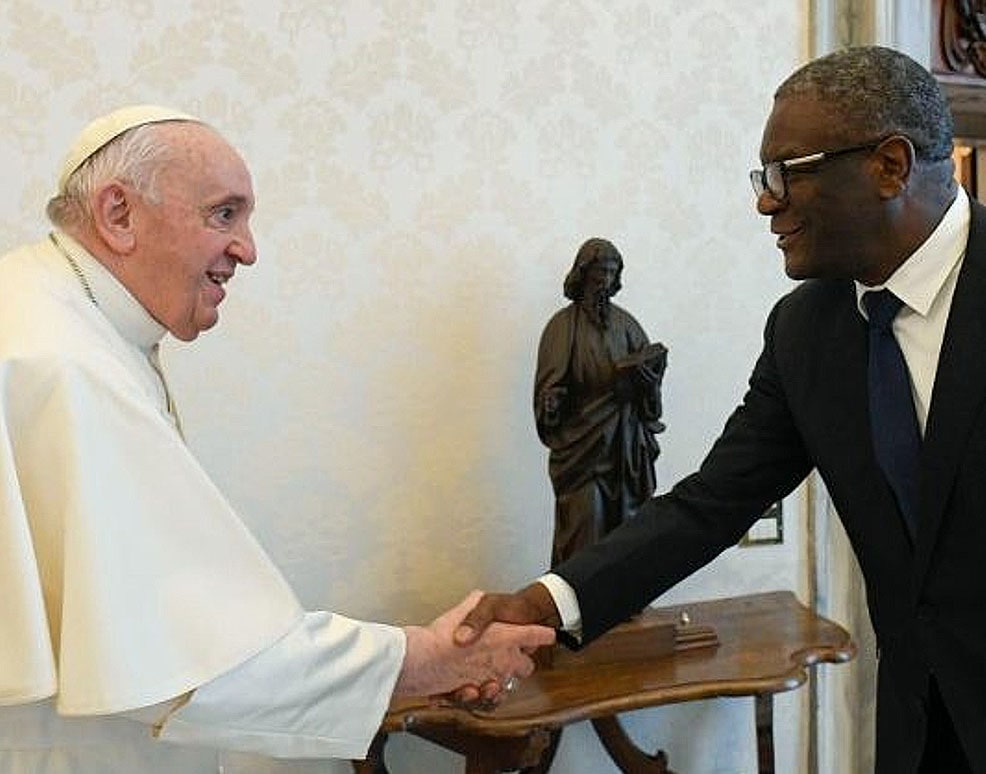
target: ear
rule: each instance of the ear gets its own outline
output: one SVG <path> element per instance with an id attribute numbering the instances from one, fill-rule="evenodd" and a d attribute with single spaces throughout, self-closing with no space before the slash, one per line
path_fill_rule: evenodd
<path id="1" fill-rule="evenodd" d="M 883 141 L 874 151 L 872 157 L 877 165 L 877 182 L 880 195 L 882 199 L 891 199 L 901 195 L 908 186 L 915 162 L 915 153 L 913 145 L 908 138 L 900 135 L 894 135 Z"/>
<path id="2" fill-rule="evenodd" d="M 97 189 L 91 200 L 95 230 L 116 255 L 126 255 L 132 252 L 136 244 L 134 215 L 133 208 L 135 192 L 131 189 L 118 181 L 109 181 Z"/>

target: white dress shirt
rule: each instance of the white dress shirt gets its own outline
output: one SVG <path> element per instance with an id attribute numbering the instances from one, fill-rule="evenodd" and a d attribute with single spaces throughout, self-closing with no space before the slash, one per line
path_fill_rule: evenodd
<path id="1" fill-rule="evenodd" d="M 892 328 L 908 367 L 916 412 L 922 436 L 926 425 L 944 332 L 967 242 L 970 222 L 970 208 L 968 196 L 963 188 L 959 187 L 957 196 L 931 235 L 882 285 L 870 287 L 856 282 L 857 303 L 862 317 L 867 318 L 861 299 L 865 292 L 887 288 L 904 303 L 893 321 Z"/>

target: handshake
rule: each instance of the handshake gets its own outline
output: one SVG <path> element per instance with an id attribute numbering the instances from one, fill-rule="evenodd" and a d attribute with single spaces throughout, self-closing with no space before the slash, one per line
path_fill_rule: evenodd
<path id="1" fill-rule="evenodd" d="M 494 595 L 473 591 L 461 602 L 426 626 L 409 626 L 404 628 L 407 643 L 405 657 L 394 692 L 395 696 L 421 695 L 446 697 L 465 707 L 487 707 L 495 704 L 516 685 L 516 679 L 532 674 L 534 668 L 533 653 L 537 648 L 554 644 L 555 638 L 554 627 L 560 624 L 554 604 L 546 588 L 537 582 L 515 594 Z"/>

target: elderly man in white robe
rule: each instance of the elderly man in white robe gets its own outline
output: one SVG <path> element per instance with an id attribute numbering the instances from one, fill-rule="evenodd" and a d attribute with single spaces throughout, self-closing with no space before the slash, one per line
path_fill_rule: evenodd
<path id="1" fill-rule="evenodd" d="M 501 626 L 467 650 L 454 645 L 450 633 L 476 600 L 475 594 L 428 626 L 402 628 L 353 620 L 331 612 L 304 612 L 291 589 L 186 447 L 156 354 L 166 333 L 188 342 L 216 324 L 228 281 L 257 259 L 249 222 L 254 203 L 250 174 L 240 156 L 216 131 L 189 115 L 145 104 L 121 109 L 87 126 L 67 157 L 48 214 L 55 227 L 46 239 L 0 257 L 0 591 L 0 771 L 217 771 L 224 749 L 286 758 L 363 757 L 393 694 L 452 694 L 466 701 L 494 700 L 508 682 L 533 670 L 531 651 L 554 640 L 550 628 Z"/>

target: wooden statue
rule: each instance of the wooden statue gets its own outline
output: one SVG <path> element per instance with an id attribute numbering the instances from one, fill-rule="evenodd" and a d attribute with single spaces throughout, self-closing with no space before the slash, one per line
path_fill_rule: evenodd
<path id="1" fill-rule="evenodd" d="M 552 566 L 603 536 L 628 518 L 654 491 L 656 483 L 654 465 L 660 451 L 655 435 L 663 431 L 661 385 L 667 361 L 667 349 L 660 343 L 652 344 L 635 318 L 610 300 L 620 289 L 623 259 L 616 247 L 606 239 L 592 238 L 582 245 L 564 282 L 564 295 L 572 302 L 555 314 L 546 325 L 540 340 L 534 392 L 534 413 L 539 437 L 550 450 L 549 472 L 556 498 Z"/>

